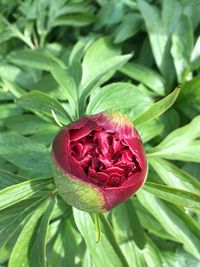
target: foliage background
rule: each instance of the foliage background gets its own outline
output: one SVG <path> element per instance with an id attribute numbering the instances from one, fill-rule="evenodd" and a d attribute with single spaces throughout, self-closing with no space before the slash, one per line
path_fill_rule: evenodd
<path id="1" fill-rule="evenodd" d="M 200 256 L 200 183 L 199 179 L 200 143 L 200 4 L 199 0 L 119 0 L 59 0 L 55 1 L 39 0 L 0 0 L 0 7 L 0 190 L 0 266 L 18 267 L 25 266 L 41 267 L 46 266 L 108 267 L 113 266 L 145 267 L 172 266 L 179 267 L 189 266 L 198 267 Z M 63 202 L 56 192 L 52 176 L 50 157 L 51 143 L 59 128 L 55 121 L 66 124 L 84 114 L 92 114 L 108 109 L 117 109 L 127 114 L 136 125 L 142 137 L 148 155 L 149 167 L 148 179 L 144 187 L 135 196 L 110 212 L 100 216 L 101 238 L 97 245 L 95 236 L 98 232 L 93 215 L 74 209 Z M 179 83 L 181 88 L 174 89 Z"/>

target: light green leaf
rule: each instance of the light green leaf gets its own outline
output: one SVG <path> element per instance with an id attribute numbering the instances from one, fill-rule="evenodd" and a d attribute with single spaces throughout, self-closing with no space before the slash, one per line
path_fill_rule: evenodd
<path id="1" fill-rule="evenodd" d="M 157 120 L 153 119 L 155 120 L 146 121 L 145 123 L 137 125 L 137 130 L 139 133 L 141 137 L 143 143 L 145 143 L 157 136 L 160 135 L 163 130 L 164 126 L 159 120 Z"/>
<path id="2" fill-rule="evenodd" d="M 143 254 L 142 254 L 140 249 L 138 248 L 134 242 L 135 241 L 128 241 L 119 245 L 122 251 L 126 257 L 127 260 L 130 267 L 134 266 L 141 267 L 147 267 Z M 132 253 L 129 253 L 130 252 Z"/>
<path id="3" fill-rule="evenodd" d="M 182 13 L 182 8 L 181 3 L 177 0 L 165 0 L 163 1 L 162 16 L 162 20 L 164 28 L 168 31 L 168 35 L 171 35 L 174 31 L 175 27 L 176 27 Z"/>
<path id="4" fill-rule="evenodd" d="M 186 172 L 177 167 L 173 164 L 166 160 L 156 157 L 157 158 L 152 157 L 148 157 L 148 161 L 163 181 L 168 185 L 172 187 L 181 189 L 196 193 L 200 193 L 200 182 L 192 176 Z"/>
<path id="5" fill-rule="evenodd" d="M 89 47 L 86 52 L 83 59 L 82 66 L 83 70 L 82 83 L 83 84 L 87 81 L 87 77 L 93 72 L 95 75 L 96 70 L 106 63 L 105 61 L 109 60 L 117 56 L 120 56 L 120 50 L 118 46 L 113 46 L 111 40 L 111 38 L 107 37 L 102 37 L 96 41 L 90 46 Z"/>
<path id="6" fill-rule="evenodd" d="M 134 63 L 127 63 L 120 69 L 120 73 L 121 72 L 135 80 L 140 82 L 147 86 L 159 95 L 163 96 L 165 93 L 165 82 L 163 78 L 155 71 L 142 65 Z"/>
<path id="7" fill-rule="evenodd" d="M 70 74 L 68 70 L 60 67 L 53 68 L 51 72 L 54 78 L 58 83 L 61 87 L 62 89 L 66 91 L 66 94 L 69 101 L 74 109 L 77 104 L 77 91 L 76 84 L 73 78 Z"/>
<path id="8" fill-rule="evenodd" d="M 191 59 L 189 60 L 191 60 L 192 70 L 194 70 L 200 67 L 200 37 L 199 35 L 198 39 L 197 39 L 191 55 Z"/>
<path id="9" fill-rule="evenodd" d="M 80 92 L 82 92 L 80 101 L 80 105 L 84 105 L 86 98 L 90 92 L 97 84 L 99 85 L 102 83 L 100 82 L 103 78 L 104 79 L 103 82 L 104 82 L 109 79 L 113 74 L 114 72 L 122 66 L 130 59 L 132 55 L 126 55 L 122 56 L 117 56 L 110 59 L 106 60 L 104 64 L 102 64 L 99 68 L 95 68 L 94 72 L 91 72 L 88 76 L 85 82 L 86 83 L 83 83 L 81 87 Z M 109 78 L 108 79 L 108 74 L 109 76 Z M 111 73 L 110 76 L 109 73 L 110 73 Z M 107 77 L 106 79 L 104 78 Z"/>
<path id="10" fill-rule="evenodd" d="M 146 182 L 144 186 L 143 185 L 143 190 L 144 190 L 151 193 L 157 197 L 158 197 L 165 200 L 177 205 L 180 206 L 194 210 L 200 210 L 200 195 L 192 193 L 189 192 L 184 190 L 178 189 L 171 187 L 159 184 L 154 183 Z"/>
<path id="11" fill-rule="evenodd" d="M 9 262 L 8 266 L 11 267 L 15 267 L 30 266 L 30 259 L 29 257 L 30 247 L 32 244 L 32 239 L 39 220 L 44 213 L 47 208 L 49 203 L 49 199 L 45 201 L 35 210 L 35 211 L 28 221 L 27 221 L 25 226 L 22 231 L 12 251 Z"/>
<path id="12" fill-rule="evenodd" d="M 36 112 L 41 112 L 50 117 L 52 117 L 51 110 L 53 110 L 59 118 L 60 121 L 66 123 L 72 119 L 68 113 L 58 101 L 54 98 L 44 93 L 37 91 L 31 91 L 31 92 L 24 95 L 20 98 L 18 99 L 17 104 L 22 107 L 29 110 Z"/>
<path id="13" fill-rule="evenodd" d="M 135 119 L 134 122 L 137 125 L 141 124 L 147 121 L 154 119 L 158 117 L 173 105 L 177 98 L 180 91 L 180 88 L 177 87 L 173 92 L 161 100 L 157 102 L 142 114 Z"/>
<path id="14" fill-rule="evenodd" d="M 36 267 L 35 266 L 39 267 L 43 267 L 47 266 L 46 257 L 46 251 L 47 235 L 49 227 L 49 223 L 52 211 L 53 211 L 55 203 L 55 198 L 51 198 L 48 205 L 47 209 L 41 219 L 38 225 L 37 224 L 37 229 L 34 233 L 34 235 L 29 246 L 32 245 L 31 249 L 30 250 L 29 259 L 30 263 L 28 264 L 32 267 Z"/>
<path id="15" fill-rule="evenodd" d="M 78 252 L 78 245 L 80 241 L 81 236 L 77 230 L 74 226 L 74 223 L 71 216 L 70 218 L 65 218 L 65 219 L 61 221 L 60 225 L 58 227 L 58 231 L 52 246 L 53 247 L 48 249 L 50 249 L 48 263 L 49 261 L 49 267 L 61 267 L 66 266 L 73 267 L 77 266 L 76 262 L 79 257 Z M 82 265 L 82 255 L 81 255 L 79 260 Z"/>
<path id="16" fill-rule="evenodd" d="M 193 30 L 191 22 L 187 16 L 183 15 L 182 16 L 179 20 L 176 28 L 172 35 L 172 45 L 171 52 L 173 57 L 177 75 L 178 79 L 179 82 L 183 82 L 187 78 L 190 59 L 193 47 Z"/>
<path id="17" fill-rule="evenodd" d="M 74 208 L 73 211 L 76 224 L 83 237 L 85 240 L 87 247 L 91 254 L 96 267 L 108 266 L 113 267 L 117 266 L 120 267 L 129 267 L 115 239 L 110 226 L 106 220 L 103 215 L 99 215 L 101 222 L 101 238 L 99 243 L 96 243 L 95 238 L 95 231 L 94 224 L 91 217 L 88 213 L 78 210 Z M 101 257 L 98 256 L 101 255 Z"/>
<path id="18" fill-rule="evenodd" d="M 200 134 L 200 116 L 196 116 L 190 123 L 185 126 L 178 129 L 169 134 L 159 145 L 151 149 L 149 155 L 162 157 L 167 159 L 178 160 L 190 161 L 195 162 L 199 162 L 200 160 L 199 156 L 200 154 L 200 141 L 194 139 L 199 138 Z"/>
<path id="19" fill-rule="evenodd" d="M 101 111 L 118 109 L 128 107 L 132 107 L 132 108 L 140 106 L 142 106 L 149 107 L 152 102 L 151 98 L 149 96 L 142 94 L 140 89 L 132 84 L 118 82 L 120 83 L 113 83 L 101 88 L 97 94 L 92 98 L 87 107 L 87 109 L 86 113 L 88 114 L 101 112 Z"/>
<path id="20" fill-rule="evenodd" d="M 137 214 L 139 218 L 143 228 L 149 233 L 154 235 L 162 239 L 165 239 L 175 241 L 175 238 L 168 233 L 159 222 L 156 218 L 154 218 L 150 211 L 145 208 L 138 200 L 137 198 L 131 198 L 130 200 L 132 201 L 135 208 L 137 212 Z"/>
<path id="21" fill-rule="evenodd" d="M 43 70 L 50 71 L 55 68 L 58 67 L 65 67 L 64 63 L 49 53 L 46 52 L 41 50 L 22 50 L 20 51 L 15 52 L 11 53 L 8 57 L 8 60 L 13 63 L 19 65 L 31 67 Z"/>
<path id="22" fill-rule="evenodd" d="M 44 179 L 40 180 L 34 179 L 36 180 L 30 180 L 14 185 L 8 187 L 0 191 L 0 210 L 4 209 L 17 203 L 25 199 L 42 190 L 48 186 L 52 185 L 52 180 L 48 180 Z"/>
<path id="23" fill-rule="evenodd" d="M 15 133 L 10 133 L 0 133 L 0 155 L 4 158 L 10 162 L 23 169 L 29 170 L 37 173 L 44 174 L 46 178 L 52 177 L 51 165 L 50 156 L 50 151 L 43 145 L 33 141 L 30 138 L 24 137 Z"/>
<path id="24" fill-rule="evenodd" d="M 15 233 L 25 224 L 27 219 L 29 218 L 31 214 L 38 206 L 43 200 L 39 199 L 40 200 L 27 199 L 25 200 L 20 202 L 20 205 L 14 205 L 5 209 L 0 211 L 0 237 L 1 235 L 0 244 L 0 248 L 9 240 L 10 240 Z"/>
<path id="25" fill-rule="evenodd" d="M 104 37 L 98 40 L 91 45 L 88 49 L 83 59 L 82 68 L 83 72 L 82 73 L 82 78 L 81 85 L 79 89 L 79 95 L 81 96 L 80 105 L 85 105 L 85 99 L 88 95 L 91 90 L 98 84 L 99 85 L 102 83 L 107 81 L 114 73 L 118 69 L 123 65 L 131 58 L 131 54 L 121 56 L 119 48 L 117 46 L 113 46 L 110 38 Z"/>
<path id="26" fill-rule="evenodd" d="M 156 198 L 150 193 L 143 191 L 145 190 L 140 190 L 137 194 L 137 196 L 142 205 L 157 219 L 167 232 L 173 236 L 177 241 L 183 244 L 185 249 L 190 253 L 199 259 L 200 259 L 200 234 L 199 228 L 193 220 L 192 218 L 185 214 L 182 210 L 170 205 L 162 200 Z"/>
<path id="27" fill-rule="evenodd" d="M 134 206 L 132 202 L 131 201 L 127 201 L 116 208 L 112 210 L 112 222 L 115 235 L 117 240 L 119 244 L 124 243 L 130 241 L 134 241 L 138 248 L 143 249 L 144 249 L 146 242 L 147 242 L 144 230 L 141 225 Z"/>
<path id="28" fill-rule="evenodd" d="M 168 264 L 167 260 L 165 260 L 161 252 L 158 248 L 152 241 L 148 236 L 147 241 L 148 241 L 145 248 L 142 252 L 142 254 L 145 259 L 146 263 L 148 267 L 169 266 L 166 264 Z"/>
<path id="29" fill-rule="evenodd" d="M 171 85 L 174 75 L 174 71 L 171 58 L 169 53 L 168 34 L 167 30 L 163 25 L 160 14 L 160 12 L 156 6 L 155 5 L 151 5 L 146 1 L 142 0 L 138 0 L 138 7 L 145 21 L 146 28 L 149 36 L 150 41 L 153 54 L 157 65 L 161 71 L 167 82 L 167 84 Z"/>

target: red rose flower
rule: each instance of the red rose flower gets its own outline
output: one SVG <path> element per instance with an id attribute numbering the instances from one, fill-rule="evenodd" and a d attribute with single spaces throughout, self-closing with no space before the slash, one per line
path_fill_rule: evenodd
<path id="1" fill-rule="evenodd" d="M 52 156 L 54 176 L 58 191 L 62 198 L 69 204 L 79 209 L 91 212 L 92 211 L 100 212 L 109 210 L 130 197 L 141 187 L 144 182 L 147 175 L 147 162 L 141 138 L 131 122 L 126 116 L 120 113 L 108 112 L 89 116 L 84 116 L 77 121 L 70 124 L 61 130 L 55 138 L 52 149 Z"/>

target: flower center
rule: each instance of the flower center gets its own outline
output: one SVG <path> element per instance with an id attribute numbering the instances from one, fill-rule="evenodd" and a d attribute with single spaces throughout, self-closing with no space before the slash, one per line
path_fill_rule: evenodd
<path id="1" fill-rule="evenodd" d="M 97 128 L 99 129 L 92 130 L 88 133 L 84 135 L 80 134 L 80 138 L 77 137 L 78 133 L 81 129 L 77 130 L 70 130 L 70 143 L 71 155 L 77 162 L 80 165 L 87 176 L 93 182 L 104 187 L 117 187 L 121 186 L 124 182 L 132 177 L 136 172 L 140 172 L 141 169 L 134 154 L 131 151 L 127 142 L 124 138 L 120 138 L 120 135 L 117 133 L 106 132 L 103 128 Z"/>

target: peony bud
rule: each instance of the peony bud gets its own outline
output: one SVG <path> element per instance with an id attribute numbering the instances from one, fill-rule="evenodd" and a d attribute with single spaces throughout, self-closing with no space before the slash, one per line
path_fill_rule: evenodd
<path id="1" fill-rule="evenodd" d="M 52 155 L 53 169 L 55 180 L 60 196 L 69 204 L 79 209 L 90 212 L 101 212 L 109 210 L 129 198 L 141 187 L 145 180 L 147 175 L 147 162 L 141 138 L 130 120 L 124 115 L 120 113 L 110 112 L 104 112 L 99 114 L 88 116 L 84 116 L 77 121 L 70 124 L 61 130 L 55 138 L 52 149 Z"/>

